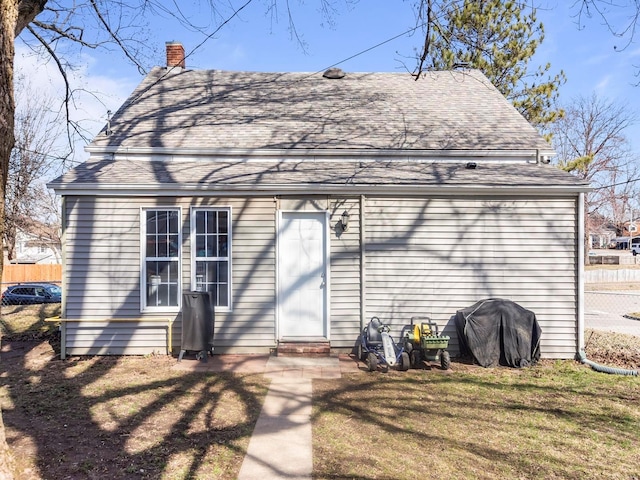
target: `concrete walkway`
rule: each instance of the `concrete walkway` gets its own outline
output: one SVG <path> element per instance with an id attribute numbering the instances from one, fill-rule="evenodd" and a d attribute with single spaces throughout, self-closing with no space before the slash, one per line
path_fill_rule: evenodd
<path id="1" fill-rule="evenodd" d="M 312 407 L 312 380 L 318 378 L 341 378 L 342 372 L 362 372 L 359 363 L 349 356 L 307 358 L 309 357 L 291 357 L 232 355 L 219 355 L 202 362 L 187 358 L 176 364 L 175 368 L 183 370 L 219 372 L 223 371 L 261 373 L 272 380 L 248 447 L 238 478 L 242 480 L 255 480 L 287 479 L 306 480 L 311 479 L 313 466 L 311 417 Z"/>
<path id="2" fill-rule="evenodd" d="M 287 478 L 288 479 L 311 479 L 313 466 L 312 453 L 311 404 L 312 390 L 312 379 L 303 379 L 294 381 L 289 378 L 273 379 L 250 441 L 238 478 L 242 480 Z"/>
<path id="3" fill-rule="evenodd" d="M 323 358 L 270 357 L 265 368 L 265 375 L 272 378 L 271 384 L 248 447 L 238 478 L 240 480 L 260 480 L 284 478 L 289 479 L 311 479 L 313 470 L 311 417 L 312 407 L 312 378 L 341 378 L 339 359 L 334 357 Z"/>

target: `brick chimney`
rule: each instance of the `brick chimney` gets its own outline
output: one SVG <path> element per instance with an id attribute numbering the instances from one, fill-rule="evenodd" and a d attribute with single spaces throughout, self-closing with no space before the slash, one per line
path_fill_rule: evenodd
<path id="1" fill-rule="evenodd" d="M 166 42 L 166 54 L 167 68 L 178 67 L 185 68 L 185 51 L 183 46 L 180 42 Z"/>

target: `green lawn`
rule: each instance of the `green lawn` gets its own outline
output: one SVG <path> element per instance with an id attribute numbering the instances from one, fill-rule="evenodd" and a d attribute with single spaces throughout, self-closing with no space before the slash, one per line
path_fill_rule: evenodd
<path id="1" fill-rule="evenodd" d="M 535 367 L 517 370 L 503 368 L 491 369 L 454 364 L 452 373 L 437 371 L 416 371 L 366 374 L 328 381 L 314 381 L 314 478 L 404 479 L 442 478 L 465 479 L 640 479 L 640 386 L 638 377 L 613 376 L 599 373 L 572 361 L 545 361 Z"/>

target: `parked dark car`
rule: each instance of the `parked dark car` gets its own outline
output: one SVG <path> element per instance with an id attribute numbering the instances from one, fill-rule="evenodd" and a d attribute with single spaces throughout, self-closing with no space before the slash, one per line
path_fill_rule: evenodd
<path id="1" fill-rule="evenodd" d="M 23 305 L 32 304 L 55 303 L 60 303 L 62 290 L 58 285 L 47 283 L 24 283 L 10 286 L 2 293 L 0 302 L 4 305 Z"/>

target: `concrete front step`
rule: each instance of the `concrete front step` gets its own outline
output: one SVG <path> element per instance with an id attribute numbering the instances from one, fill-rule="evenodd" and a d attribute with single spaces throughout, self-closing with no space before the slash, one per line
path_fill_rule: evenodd
<path id="1" fill-rule="evenodd" d="M 330 356 L 330 342 L 279 342 L 277 349 L 277 356 L 290 356 L 313 357 L 326 357 Z"/>

